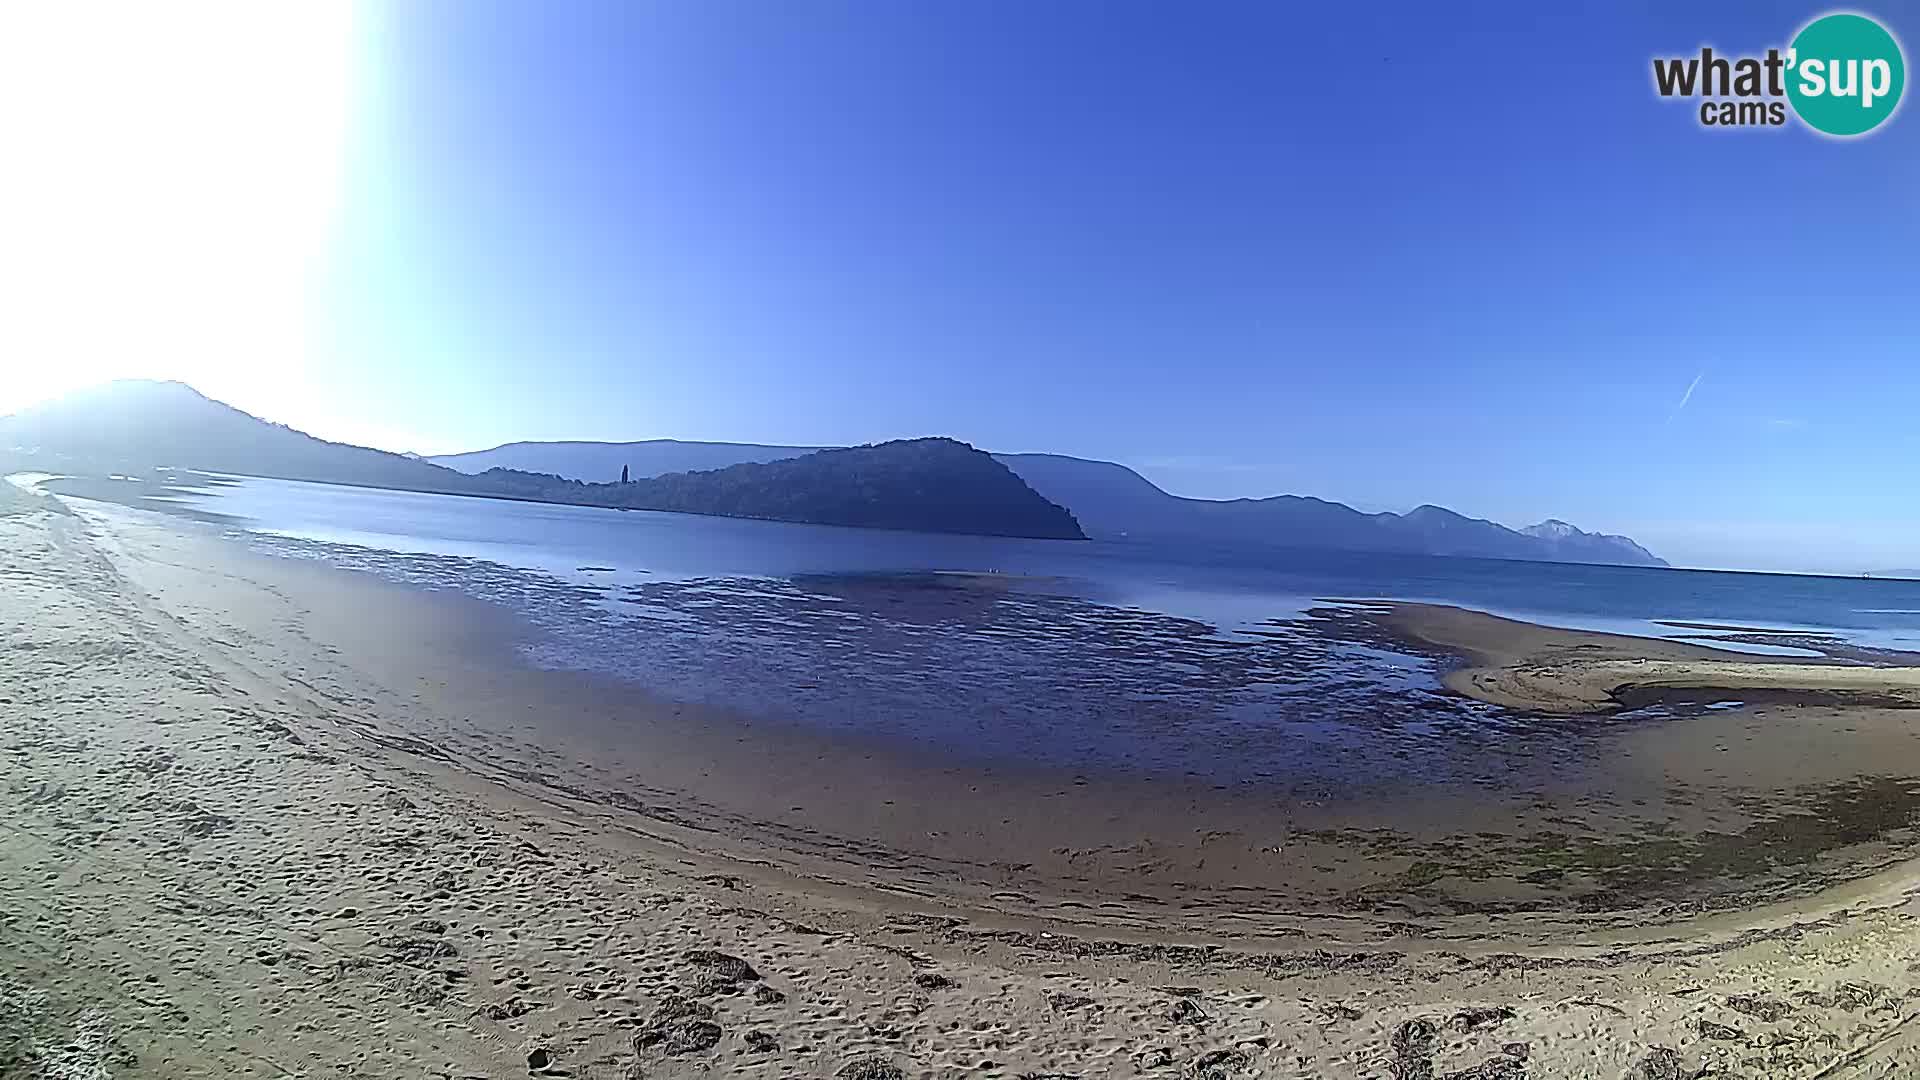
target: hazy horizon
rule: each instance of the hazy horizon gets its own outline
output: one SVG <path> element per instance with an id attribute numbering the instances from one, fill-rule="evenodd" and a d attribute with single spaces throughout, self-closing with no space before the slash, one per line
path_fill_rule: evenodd
<path id="1" fill-rule="evenodd" d="M 366 447 L 372 449 L 421 458 L 428 461 L 443 461 L 449 457 L 488 453 L 518 445 L 557 445 L 580 444 L 600 446 L 613 445 L 639 445 L 651 442 L 675 442 L 686 445 L 768 445 L 759 444 L 730 443 L 707 440 L 641 439 L 637 440 L 516 440 L 471 451 L 461 451 L 450 454 L 422 455 L 386 447 Z M 140 378 L 129 378 L 96 385 L 38 403 L 43 405 L 80 404 L 83 408 L 91 392 L 126 387 L 182 388 L 187 393 L 223 404 L 208 397 L 189 384 L 178 380 L 155 380 Z M 1780 569 L 1761 569 L 1749 567 L 1685 563 L 1676 561 L 1671 564 L 1675 569 L 1716 570 L 1768 573 L 1800 573 L 1827 576 L 1858 576 L 1863 568 L 1853 567 L 1834 569 L 1806 568 Z M 1366 513 L 1388 512 L 1403 515 L 1418 508 L 1416 506 L 1384 507 L 1357 506 L 1349 501 L 1348 506 Z M 1006 451 L 991 447 L 980 447 L 1001 457 L 1044 456 L 1062 456 L 1049 451 Z M 1550 517 L 1538 522 L 1494 521 L 1517 531 L 1532 525 L 1565 519 Z M 1338 499 L 1297 492 L 1283 492 L 1268 496 L 1248 496 L 1239 498 L 1265 499 L 1282 495 L 1306 495 L 1313 498 L 1325 498 L 1332 502 L 1344 502 Z M 555 471 L 551 466 L 508 464 L 507 468 L 530 469 L 536 472 Z M 1443 507 L 1471 518 L 1484 518 L 1470 507 Z M 1906 569 L 1890 565 L 1864 568 L 1869 571 L 1883 573 Z M 1139 474 L 1145 477 L 1146 471 L 1126 462 L 1114 462 Z M 113 409 L 124 409 L 131 399 L 119 397 Z M 822 450 L 836 447 L 787 447 L 798 450 Z M 563 468 L 558 470 L 563 474 L 591 480 L 591 477 L 580 477 Z M 265 417 L 254 417 L 265 423 L 280 423 Z M 1182 496 L 1188 498 L 1206 499 L 1206 496 Z M 276 476 L 281 474 L 269 472 L 259 475 Z M 1588 528 L 1587 532 L 1592 533 L 1604 531 Z M 245 469 L 239 469 L 240 474 L 249 475 Z M 1098 462 L 1102 459 L 1079 459 Z M 1168 494 L 1182 495 L 1176 490 Z M 1163 485 L 1159 485 L 1164 492 L 1168 489 Z M 166 400 L 162 399 L 149 399 L 156 402 Z"/>
<path id="2" fill-rule="evenodd" d="M 837 446 L 938 433 L 1003 453 L 1044 452 L 1124 463 L 1172 493 L 1209 499 L 1307 494 L 1373 511 L 1433 503 L 1515 526 L 1555 518 L 1627 536 L 1681 565 L 1837 572 L 1920 566 L 1920 510 L 1901 497 L 1920 446 L 1915 425 L 1920 161 L 1912 116 L 1849 143 L 1788 129 L 1712 133 L 1650 89 L 1649 58 L 1711 45 L 1730 52 L 1779 45 L 1816 9 L 1731 3 L 1589 13 L 1522 6 L 1349 12 L 1071 2 L 1026 9 L 893 8 L 850 0 L 788 9 L 762 5 L 265 9 L 238 4 L 127 14 L 116 36 L 55 10 L 12 13 L 14 103 L 60 93 L 74 104 L 59 122 L 19 109 L 19 194 L 4 211 L 20 264 L 7 352 L 35 358 L 0 381 L 0 414 L 107 377 L 175 378 L 251 413 L 331 439 L 431 455 L 522 441 L 650 438 Z"/>

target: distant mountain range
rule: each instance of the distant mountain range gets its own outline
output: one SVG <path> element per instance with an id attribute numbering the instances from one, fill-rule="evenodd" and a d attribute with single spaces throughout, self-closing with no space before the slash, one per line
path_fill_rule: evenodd
<path id="1" fill-rule="evenodd" d="M 776 446 L 744 443 L 694 442 L 661 439 L 632 442 L 591 442 L 579 441 L 517 442 L 481 451 L 428 457 L 431 462 L 467 473 L 478 474 L 493 468 L 552 474 L 591 483 L 619 481 L 623 468 L 629 469 L 632 478 L 652 477 L 668 473 L 720 469 L 739 464 L 764 463 L 802 456 L 829 447 L 803 446 Z"/>
<path id="2" fill-rule="evenodd" d="M 0 445 L 34 450 L 53 461 L 66 460 L 78 469 L 96 465 L 130 470 L 165 465 L 306 480 L 436 492 L 471 493 L 477 485 L 466 475 L 405 455 L 321 440 L 281 425 L 272 424 L 203 395 L 183 383 L 127 380 L 96 386 L 0 419 Z"/>
<path id="3" fill-rule="evenodd" d="M 1403 514 L 1363 513 L 1341 503 L 1293 495 L 1222 501 L 1175 497 L 1117 463 L 1046 454 L 987 454 L 951 439 L 915 439 L 852 449 L 657 440 L 632 443 L 528 442 L 429 459 L 320 440 L 204 397 L 185 384 L 129 380 L 78 393 L 0 420 L 0 446 L 26 449 L 48 470 L 145 469 L 156 465 L 430 492 L 846 525 L 1049 538 L 1092 537 L 1661 566 L 1666 564 L 1627 537 L 1588 533 L 1555 519 L 1519 531 L 1428 505 Z"/>
<path id="4" fill-rule="evenodd" d="M 123 380 L 0 419 L 0 447 L 22 450 L 48 471 L 141 472 L 158 466 L 397 489 L 631 509 L 649 509 L 808 523 L 1055 539 L 1086 539 L 1070 513 L 1043 498 L 991 456 L 952 439 L 919 439 L 824 451 L 772 463 L 747 463 L 711 471 L 670 473 L 627 483 L 587 483 L 559 476 L 495 467 L 474 476 L 405 455 L 320 440 L 285 426 L 271 424 L 175 383 Z"/>
<path id="5" fill-rule="evenodd" d="M 1659 566 L 1668 565 L 1628 537 L 1586 532 L 1555 518 L 1519 531 L 1429 504 L 1405 514 L 1366 514 L 1340 503 L 1292 495 L 1225 501 L 1186 498 L 1169 494 L 1131 469 L 1116 463 L 1049 454 L 996 454 L 995 458 L 1047 499 L 1068 509 L 1087 533 L 1096 538 L 1120 538 L 1417 553 L 1569 562 Z M 624 467 L 635 480 L 680 470 L 781 461 L 816 452 L 816 447 L 650 440 L 638 442 L 518 442 L 482 451 L 430 458 L 435 463 L 475 473 L 494 467 L 546 473 L 592 482 L 617 481 Z"/>
<path id="6" fill-rule="evenodd" d="M 948 438 L 920 438 L 859 447 L 827 449 L 768 462 L 746 462 L 708 471 L 682 471 L 607 483 L 588 483 L 536 473 L 494 467 L 473 478 L 497 494 L 568 503 L 836 525 L 1051 539 L 1087 539 L 1070 512 L 1040 496 L 1007 467 L 969 445 Z"/>

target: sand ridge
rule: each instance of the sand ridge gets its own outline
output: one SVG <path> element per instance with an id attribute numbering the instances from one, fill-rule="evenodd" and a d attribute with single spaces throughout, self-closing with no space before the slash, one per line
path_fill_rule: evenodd
<path id="1" fill-rule="evenodd" d="M 1885 708 L 1920 708 L 1920 666 L 1852 665 L 1750 655 L 1681 642 L 1551 628 L 1445 605 L 1403 603 L 1382 605 L 1382 623 L 1420 644 L 1458 653 L 1469 661 L 1447 675 L 1447 684 L 1460 693 L 1503 707 L 1573 714 L 1599 712 L 1656 699 L 1666 690 L 1724 691 L 1725 696 L 1801 700 Z"/>

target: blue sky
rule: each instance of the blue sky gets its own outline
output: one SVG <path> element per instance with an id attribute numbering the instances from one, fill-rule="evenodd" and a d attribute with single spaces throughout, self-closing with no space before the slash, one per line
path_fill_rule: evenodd
<path id="1" fill-rule="evenodd" d="M 303 278 L 304 340 L 273 380 L 236 373 L 202 389 L 317 433 L 435 452 L 526 438 L 690 438 L 827 444 L 941 432 L 996 450 L 1045 450 L 1125 461 L 1177 493 L 1215 497 L 1301 492 L 1391 510 L 1429 501 L 1520 525 L 1549 516 L 1634 535 L 1677 562 L 1834 570 L 1920 563 L 1913 476 L 1920 459 L 1920 122 L 1910 107 L 1874 136 L 1842 144 L 1800 129 L 1715 132 L 1651 90 L 1651 57 L 1779 46 L 1822 7 L 1800 4 L 1179 5 L 1082 0 L 907 3 L 704 0 L 653 4 L 407 3 L 358 10 L 339 175 L 315 272 Z M 1910 42 L 1920 35 L 1920 11 L 1868 7 Z"/>

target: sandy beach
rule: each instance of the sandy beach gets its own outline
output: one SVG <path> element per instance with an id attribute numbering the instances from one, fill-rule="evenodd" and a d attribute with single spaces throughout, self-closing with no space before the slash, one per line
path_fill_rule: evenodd
<path id="1" fill-rule="evenodd" d="M 1797 662 L 1786 658 L 1748 655 L 1683 642 L 1555 629 L 1441 605 L 1393 604 L 1383 622 L 1413 640 L 1461 655 L 1469 662 L 1448 675 L 1447 684 L 1459 693 L 1505 707 L 1572 714 L 1595 713 L 1648 701 L 1683 697 L 1676 691 L 1695 691 L 1732 698 L 1900 709 L 1920 709 L 1920 667 Z"/>
<path id="2" fill-rule="evenodd" d="M 1465 661 L 1448 682 L 1458 692 L 1574 722 L 1684 690 L 1747 692 L 1753 703 L 1679 722 L 1592 727 L 1607 770 L 1543 796 L 1573 824 L 1541 823 L 1527 801 L 1416 799 L 1392 808 L 1401 836 L 1355 807 L 1287 807 L 1198 785 L 1081 783 L 1043 770 L 990 772 L 847 745 L 759 719 L 652 699 L 629 684 L 514 664 L 507 615 L 463 596 L 403 589 L 323 565 L 259 556 L 202 525 L 127 508 L 10 495 L 1 513 L 0 674 L 0 1076 L 1102 1076 L 1451 1078 L 1904 1076 L 1919 1063 L 1920 876 L 1909 862 L 1919 747 L 1910 726 L 1911 670 L 1755 660 L 1696 645 L 1556 631 L 1446 609 L 1398 608 L 1381 625 Z M 1659 816 L 1668 832 L 1634 836 L 1635 815 Z M 1476 814 L 1487 823 L 1485 849 L 1462 846 Z"/>

